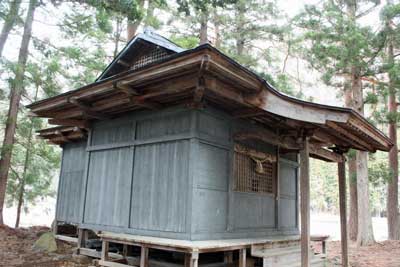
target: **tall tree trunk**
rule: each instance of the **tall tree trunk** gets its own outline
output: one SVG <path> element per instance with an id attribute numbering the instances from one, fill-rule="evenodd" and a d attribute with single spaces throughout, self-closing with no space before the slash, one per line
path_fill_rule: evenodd
<path id="1" fill-rule="evenodd" d="M 243 37 L 244 36 L 242 33 L 244 30 L 244 26 L 245 20 L 244 18 L 246 10 L 246 1 L 238 1 L 236 5 L 236 12 L 237 10 L 236 17 L 237 22 L 236 29 L 236 52 L 238 56 L 242 56 L 244 51 L 245 41 Z"/>
<path id="2" fill-rule="evenodd" d="M 0 58 L 2 55 L 3 49 L 7 40 L 9 34 L 13 27 L 18 16 L 18 13 L 21 2 L 21 0 L 15 0 L 10 3 L 10 8 L 9 12 L 6 16 L 4 22 L 4 24 L 2 30 L 0 34 Z"/>
<path id="3" fill-rule="evenodd" d="M 221 46 L 221 35 L 220 28 L 221 22 L 218 14 L 216 10 L 217 9 L 214 9 L 213 14 L 214 32 L 215 36 L 215 40 L 214 44 L 216 48 L 220 48 Z"/>
<path id="4" fill-rule="evenodd" d="M 149 0 L 147 2 L 147 6 L 146 17 L 144 21 L 144 27 L 151 26 L 151 22 L 153 19 L 154 15 L 154 11 L 155 7 L 153 1 Z"/>
<path id="5" fill-rule="evenodd" d="M 357 240 L 358 226 L 357 189 L 357 176 L 356 153 L 353 149 L 347 154 L 349 185 L 349 205 L 350 207 L 349 212 L 348 231 L 350 240 L 355 241 Z M 351 80 L 347 76 L 345 80 L 344 90 L 345 106 L 349 108 L 353 108 L 353 97 L 351 84 Z"/>
<path id="6" fill-rule="evenodd" d="M 396 89 L 394 86 L 394 78 L 392 73 L 389 73 L 389 113 L 393 116 L 390 116 L 389 124 L 388 128 L 389 136 L 394 145 L 389 153 L 389 165 L 391 173 L 391 176 L 387 186 L 388 193 L 387 194 L 387 209 L 388 231 L 388 239 L 395 240 L 400 240 L 400 230 L 398 204 L 398 157 L 397 134 L 397 112 L 396 93 Z M 389 65 L 393 66 L 394 62 L 394 54 L 393 41 L 390 37 L 388 48 L 388 57 Z"/>
<path id="7" fill-rule="evenodd" d="M 349 197 L 350 203 L 349 219 L 348 223 L 349 227 L 348 226 L 349 239 L 353 241 L 357 241 L 358 229 L 358 212 L 357 189 L 357 169 L 356 152 L 352 151 L 350 156 L 348 157 L 349 189 Z"/>
<path id="8" fill-rule="evenodd" d="M 116 28 L 114 44 L 114 52 L 113 54 L 115 59 L 118 54 L 119 50 L 119 44 L 121 36 L 121 25 L 122 21 L 121 18 L 118 17 L 116 23 Z"/>
<path id="9" fill-rule="evenodd" d="M 14 85 L 11 91 L 10 101 L 3 143 L 1 152 L 0 169 L 0 225 L 4 224 L 3 215 L 3 209 L 5 198 L 6 189 L 13 147 L 16 126 L 20 102 L 23 90 L 24 82 L 24 76 L 28 54 L 28 49 L 32 31 L 32 25 L 37 2 L 37 0 L 30 0 L 26 20 L 24 26 L 24 30 L 18 57 L 18 66 L 16 72 Z"/>
<path id="10" fill-rule="evenodd" d="M 128 42 L 135 36 L 141 21 L 141 20 L 137 19 L 139 20 L 132 21 L 128 20 L 127 29 L 127 40 Z"/>
<path id="11" fill-rule="evenodd" d="M 127 24 L 127 41 L 129 42 L 136 34 L 142 20 L 143 19 L 137 19 L 134 21 L 132 21 L 128 19 Z M 138 2 L 139 8 L 143 8 L 144 6 L 144 0 L 141 0 Z"/>
<path id="12" fill-rule="evenodd" d="M 369 190 L 368 167 L 368 153 L 364 151 L 356 151 L 356 158 L 357 162 L 356 166 L 357 178 L 357 201 L 358 223 L 357 244 L 360 246 L 368 245 L 375 242 L 373 232 L 372 224 L 372 220 L 370 212 Z M 359 70 L 355 67 L 352 67 L 352 77 L 351 75 L 352 83 L 353 98 L 354 108 L 363 116 L 364 112 L 363 91 L 361 78 L 359 74 Z"/>
<path id="13" fill-rule="evenodd" d="M 208 15 L 206 11 L 202 11 L 201 15 L 200 16 L 200 45 L 208 43 Z"/>
<path id="14" fill-rule="evenodd" d="M 375 242 L 374 237 L 372 224 L 372 220 L 370 212 L 369 189 L 368 170 L 367 166 L 368 158 L 368 153 L 364 151 L 357 151 L 357 182 L 358 204 L 358 225 L 357 246 L 364 246 L 369 245 Z"/>
<path id="15" fill-rule="evenodd" d="M 28 137 L 25 155 L 23 172 L 22 177 L 21 184 L 20 184 L 18 200 L 17 209 L 17 213 L 15 225 L 15 228 L 18 228 L 20 223 L 20 218 L 23 204 L 24 200 L 25 188 L 27 176 L 27 172 L 30 166 L 31 149 L 32 145 L 33 133 L 34 124 L 33 122 L 33 118 L 31 118 L 31 121 L 29 127 Z M 33 102 L 36 102 L 38 97 L 39 87 L 37 84 L 34 97 Z"/>

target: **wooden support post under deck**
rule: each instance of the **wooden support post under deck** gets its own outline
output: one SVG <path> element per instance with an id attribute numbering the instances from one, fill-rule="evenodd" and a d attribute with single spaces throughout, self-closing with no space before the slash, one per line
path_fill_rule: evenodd
<path id="1" fill-rule="evenodd" d="M 344 267 L 348 267 L 348 240 L 347 229 L 346 206 L 346 188 L 345 165 L 345 161 L 343 160 L 343 161 L 338 163 L 338 174 L 339 196 L 340 215 L 341 233 L 341 242 L 342 262 L 342 266 Z"/>
<path id="2" fill-rule="evenodd" d="M 224 253 L 224 263 L 225 263 L 227 267 L 231 267 L 233 262 L 233 252 L 231 251 L 227 251 L 225 252 Z"/>
<path id="3" fill-rule="evenodd" d="M 185 261 L 184 266 L 187 267 L 198 267 L 198 265 L 199 253 L 197 251 L 193 251 L 193 252 L 189 254 L 185 254 Z"/>
<path id="4" fill-rule="evenodd" d="M 103 261 L 107 261 L 108 259 L 109 243 L 108 241 L 104 240 L 102 242 L 101 260 Z"/>
<path id="5" fill-rule="evenodd" d="M 300 202 L 301 224 L 301 267 L 310 267 L 310 190 L 309 167 L 309 146 L 308 137 L 303 138 L 303 145 L 300 151 Z"/>
<path id="6" fill-rule="evenodd" d="M 86 246 L 86 242 L 88 238 L 88 231 L 85 229 L 78 228 L 78 241 L 77 243 L 78 249 L 81 248 L 85 248 Z"/>
<path id="7" fill-rule="evenodd" d="M 240 249 L 239 254 L 239 267 L 246 267 L 246 248 L 242 248 L 244 249 Z"/>
<path id="8" fill-rule="evenodd" d="M 148 267 L 148 259 L 149 249 L 147 247 L 143 246 L 142 245 L 141 250 L 140 263 L 140 267 Z"/>

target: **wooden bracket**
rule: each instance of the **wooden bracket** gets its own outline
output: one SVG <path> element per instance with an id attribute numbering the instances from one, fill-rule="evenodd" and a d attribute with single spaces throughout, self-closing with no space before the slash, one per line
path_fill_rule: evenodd
<path id="1" fill-rule="evenodd" d="M 70 142 L 70 138 L 69 140 L 68 137 L 66 137 L 60 130 L 56 130 L 58 131 L 55 131 L 55 134 L 60 137 L 59 138 L 60 140 L 58 141 L 66 142 Z"/>
<path id="2" fill-rule="evenodd" d="M 113 88 L 117 90 L 119 90 L 129 96 L 133 96 L 140 95 L 140 92 L 139 92 L 131 86 L 127 84 L 123 84 L 122 82 L 114 82 L 113 84 Z"/>
<path id="3" fill-rule="evenodd" d="M 90 123 L 87 121 L 83 120 L 65 119 L 49 119 L 48 122 L 49 124 L 67 126 L 77 126 L 77 127 L 86 129 L 90 128 Z"/>
<path id="4" fill-rule="evenodd" d="M 67 99 L 69 103 L 74 105 L 79 108 L 83 112 L 84 116 L 97 119 L 104 119 L 109 118 L 111 117 L 107 115 L 97 111 L 93 110 L 93 107 L 84 103 L 75 97 L 71 97 Z"/>
<path id="5" fill-rule="evenodd" d="M 202 102 L 203 100 L 204 95 L 205 91 L 205 84 L 204 77 L 200 76 L 202 77 L 199 77 L 198 82 L 194 91 L 194 95 L 193 100 L 195 104 L 198 104 Z"/>

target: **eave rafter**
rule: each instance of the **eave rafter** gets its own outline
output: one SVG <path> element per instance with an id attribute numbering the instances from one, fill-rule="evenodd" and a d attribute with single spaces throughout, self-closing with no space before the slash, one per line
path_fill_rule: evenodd
<path id="1" fill-rule="evenodd" d="M 282 136 L 267 130 L 257 131 L 251 131 L 239 132 L 234 135 L 234 141 L 242 141 L 252 139 L 261 141 L 270 144 L 276 145 L 289 150 L 295 151 L 299 151 L 303 147 L 297 141 L 295 136 Z M 342 155 L 333 151 L 331 151 L 318 145 L 314 143 L 310 143 L 310 155 L 315 158 L 330 162 L 342 162 L 344 159 Z"/>
<path id="2" fill-rule="evenodd" d="M 83 113 L 85 117 L 97 119 L 103 120 L 101 119 L 107 119 L 111 117 L 107 115 L 98 111 L 95 111 L 92 106 L 87 104 L 80 100 L 76 97 L 70 97 L 67 102 L 75 106 L 80 109 Z"/>
<path id="3" fill-rule="evenodd" d="M 130 71 L 59 96 L 30 105 L 33 113 L 40 116 L 51 118 L 54 123 L 58 122 L 62 125 L 68 125 L 76 121 L 74 125 L 84 126 L 86 120 L 108 118 L 112 115 L 141 108 L 157 109 L 170 105 L 187 103 L 188 99 L 197 106 L 206 100 L 219 105 L 231 112 L 237 107 L 238 111 L 233 112 L 233 117 L 251 119 L 270 127 L 276 127 L 283 130 L 296 130 L 309 127 L 317 130 L 309 141 L 319 147 L 351 147 L 357 149 L 370 151 L 383 150 L 389 150 L 392 144 L 390 140 L 359 115 L 349 109 L 327 106 L 294 99 L 278 92 L 263 80 L 211 47 L 203 46 L 160 63 L 135 71 Z"/>

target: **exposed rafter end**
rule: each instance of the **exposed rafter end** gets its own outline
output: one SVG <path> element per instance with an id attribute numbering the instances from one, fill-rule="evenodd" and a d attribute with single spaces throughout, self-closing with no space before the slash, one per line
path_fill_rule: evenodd
<path id="1" fill-rule="evenodd" d="M 74 105 L 80 109 L 83 113 L 85 117 L 88 117 L 96 119 L 105 119 L 110 118 L 110 116 L 100 112 L 94 110 L 93 107 L 84 103 L 75 97 L 71 97 L 67 99 L 69 103 Z"/>
<path id="2" fill-rule="evenodd" d="M 236 111 L 232 114 L 234 118 L 246 118 L 260 116 L 265 114 L 266 112 L 263 110 L 251 108 L 247 109 L 244 109 Z"/>
<path id="3" fill-rule="evenodd" d="M 87 121 L 83 120 L 65 119 L 49 119 L 48 122 L 49 124 L 67 126 L 77 126 L 77 127 L 86 129 L 90 128 L 90 123 Z"/>
<path id="4" fill-rule="evenodd" d="M 202 102 L 204 97 L 205 91 L 205 84 L 204 77 L 199 77 L 198 82 L 194 91 L 194 93 L 193 100 L 195 104 L 198 104 Z"/>
<path id="5" fill-rule="evenodd" d="M 342 162 L 345 160 L 344 159 L 343 155 L 337 153 L 324 148 L 319 147 L 313 144 L 310 144 L 310 154 L 315 158 L 330 162 Z"/>
<path id="6" fill-rule="evenodd" d="M 139 92 L 131 86 L 127 84 L 123 84 L 122 82 L 116 82 L 113 84 L 113 88 L 122 92 L 129 96 L 141 95 L 140 94 L 140 92 Z"/>

